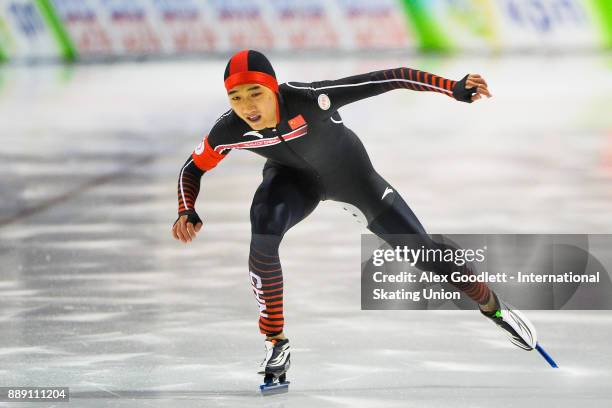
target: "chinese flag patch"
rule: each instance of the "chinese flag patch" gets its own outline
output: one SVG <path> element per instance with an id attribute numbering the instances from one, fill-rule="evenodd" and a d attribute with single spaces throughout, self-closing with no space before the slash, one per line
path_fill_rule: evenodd
<path id="1" fill-rule="evenodd" d="M 291 129 L 294 130 L 303 125 L 306 123 L 304 119 L 301 114 L 298 115 L 288 121 L 288 123 Z"/>

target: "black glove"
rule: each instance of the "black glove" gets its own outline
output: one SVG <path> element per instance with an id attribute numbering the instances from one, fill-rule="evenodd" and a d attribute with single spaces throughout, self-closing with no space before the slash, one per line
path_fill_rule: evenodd
<path id="1" fill-rule="evenodd" d="M 469 103 L 473 102 L 471 98 L 476 92 L 476 87 L 469 88 L 465 88 L 466 83 L 469 73 L 454 85 L 452 92 L 453 92 L 453 96 L 456 100 Z"/>
<path id="2" fill-rule="evenodd" d="M 195 227 L 197 224 L 202 222 L 202 221 L 195 210 L 185 210 L 187 211 L 183 211 L 178 214 L 178 217 L 174 224 L 184 215 L 187 215 L 187 223 L 192 223 Z"/>

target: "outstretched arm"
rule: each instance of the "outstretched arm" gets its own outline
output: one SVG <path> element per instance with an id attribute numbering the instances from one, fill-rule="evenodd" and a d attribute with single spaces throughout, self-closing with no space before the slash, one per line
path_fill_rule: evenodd
<path id="1" fill-rule="evenodd" d="M 403 67 L 395 69 L 376 71 L 335 80 L 322 81 L 305 84 L 290 82 L 288 86 L 300 89 L 308 89 L 314 92 L 317 98 L 322 94 L 326 94 L 331 105 L 329 111 L 333 112 L 344 105 L 393 90 L 403 88 L 418 91 L 428 91 L 441 93 L 461 101 L 470 102 L 480 99 L 481 95 L 491 96 L 487 88 L 486 82 L 479 74 L 469 74 L 459 81 L 450 80 L 430 73 Z"/>

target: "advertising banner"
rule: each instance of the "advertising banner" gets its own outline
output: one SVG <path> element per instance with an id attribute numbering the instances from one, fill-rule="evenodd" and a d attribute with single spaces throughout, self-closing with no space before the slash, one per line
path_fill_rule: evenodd
<path id="1" fill-rule="evenodd" d="M 85 58 L 89 57 L 110 56 L 136 56 L 153 55 L 161 53 L 162 49 L 161 39 L 151 21 L 151 15 L 143 1 L 137 0 L 51 0 L 60 19 L 73 41 L 80 55 Z"/>
<path id="2" fill-rule="evenodd" d="M 61 49 L 56 40 L 55 36 L 37 2 L 33 0 L 11 0 L 0 2 L 0 50 L 0 54 L 12 59 L 59 59 L 61 55 Z"/>
<path id="3" fill-rule="evenodd" d="M 355 50 L 384 49 L 405 49 L 415 46 L 414 41 L 409 32 L 404 16 L 404 12 L 401 2 L 394 0 L 382 0 L 374 2 L 366 0 L 337 0 L 336 4 L 339 9 L 340 17 L 337 21 L 337 27 L 338 31 L 348 36 L 348 48 Z"/>
<path id="4" fill-rule="evenodd" d="M 8 27 L 8 24 L 0 14 L 0 63 L 6 61 L 8 58 L 6 49 L 12 41 Z"/>
<path id="5" fill-rule="evenodd" d="M 50 0 L 59 18 L 71 39 L 81 58 L 85 58 L 95 56 L 109 56 L 113 54 L 112 34 L 103 17 L 99 6 L 98 8 L 95 0 Z"/>
<path id="6" fill-rule="evenodd" d="M 286 52 L 307 50 L 328 51 L 400 50 L 503 52 L 508 51 L 586 51 L 612 47 L 612 2 L 605 0 L 353 0 L 36 0 L 9 0 L 0 3 L 0 61 L 8 59 L 47 59 L 84 60 L 111 58 L 217 53 L 227 53 L 246 48 Z"/>
<path id="7" fill-rule="evenodd" d="M 212 18 L 215 22 L 215 30 L 218 34 L 217 50 L 227 52 L 231 50 L 237 50 L 247 48 L 251 48 L 263 50 L 272 50 L 276 48 L 277 44 L 275 40 L 282 36 L 281 32 L 269 25 L 269 21 L 266 17 L 261 3 L 250 0 L 209 0 L 205 3 L 212 14 Z"/>
<path id="8" fill-rule="evenodd" d="M 184 54 L 199 53 L 218 50 L 218 38 L 214 21 L 212 9 L 206 7 L 206 2 L 199 0 L 146 0 L 145 3 L 150 14 L 151 20 L 162 41 L 164 52 L 170 54 Z"/>
<path id="9" fill-rule="evenodd" d="M 408 19 L 414 27 L 419 37 L 421 48 L 428 50 L 448 51 L 459 50 L 498 51 L 515 50 L 580 50 L 601 48 L 605 44 L 598 16 L 601 12 L 594 1 L 586 0 L 534 0 L 530 1 L 512 0 L 403 0 L 409 14 Z"/>
<path id="10" fill-rule="evenodd" d="M 590 3 L 594 11 L 594 14 L 599 26 L 599 29 L 603 44 L 605 48 L 612 48 L 612 2 L 608 0 L 591 0 Z"/>
<path id="11" fill-rule="evenodd" d="M 272 27 L 275 40 L 275 50 L 321 50 L 338 49 L 342 47 L 340 33 L 347 28 L 344 21 L 330 13 L 330 1 L 316 0 L 306 2 L 295 0 L 273 0 L 262 3 L 268 24 Z"/>
<path id="12" fill-rule="evenodd" d="M 603 46 L 603 42 L 598 29 L 595 12 L 590 1 L 572 0 L 533 0 L 528 2 L 517 0 L 506 0 L 494 3 L 496 7 L 491 8 L 495 15 L 495 26 L 498 30 L 502 49 L 536 49 L 566 51 L 595 49 Z"/>

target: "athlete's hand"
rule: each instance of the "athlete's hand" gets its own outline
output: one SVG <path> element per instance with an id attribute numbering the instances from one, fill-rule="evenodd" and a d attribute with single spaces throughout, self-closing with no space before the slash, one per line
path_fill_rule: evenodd
<path id="1" fill-rule="evenodd" d="M 456 83 L 453 89 L 453 97 L 460 101 L 471 103 L 480 99 L 483 95 L 489 98 L 492 96 L 488 89 L 488 83 L 478 74 L 469 74 Z"/>
<path id="2" fill-rule="evenodd" d="M 200 231 L 202 227 L 202 221 L 198 215 L 195 211 L 186 211 L 181 213 L 180 213 L 172 228 L 172 233 L 174 238 L 181 241 L 185 243 L 191 242 L 196 236 L 196 233 Z"/>

